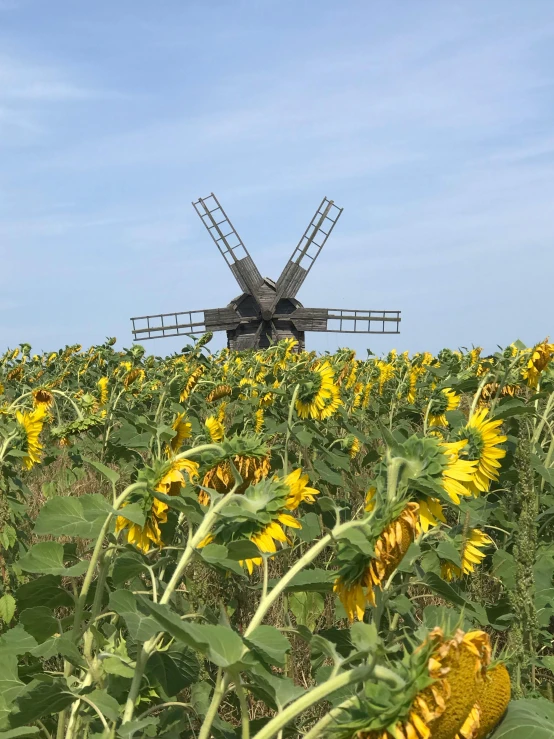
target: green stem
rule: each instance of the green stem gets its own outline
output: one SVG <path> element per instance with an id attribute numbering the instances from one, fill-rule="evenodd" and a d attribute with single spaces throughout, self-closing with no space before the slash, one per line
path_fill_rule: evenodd
<path id="1" fill-rule="evenodd" d="M 188 541 L 182 556 L 159 602 L 162 605 L 167 604 L 171 598 L 191 558 L 201 542 L 209 532 L 218 515 L 219 511 L 233 499 L 237 485 L 230 492 L 209 509 L 195 534 Z M 156 648 L 160 635 L 157 635 L 145 642 L 137 660 L 135 671 L 125 706 L 123 718 L 123 723 L 131 721 L 134 713 L 135 702 L 139 692 L 144 671 L 147 661 Z M 195 450 L 190 450 L 178 456 L 180 458 L 191 455 Z M 211 448 L 218 445 L 204 445 Z M 197 450 L 203 448 L 197 446 Z"/>
<path id="2" fill-rule="evenodd" d="M 287 423 L 287 429 L 285 443 L 285 448 L 284 465 L 283 476 L 286 476 L 288 473 L 288 450 L 291 432 L 292 430 L 292 420 L 294 409 L 295 404 L 299 391 L 301 385 L 297 384 L 294 389 L 289 409 Z"/>
<path id="3" fill-rule="evenodd" d="M 468 421 L 472 418 L 483 389 L 489 379 L 490 373 L 491 372 L 487 372 L 484 376 L 473 398 L 472 403 L 469 414 Z"/>
<path id="4" fill-rule="evenodd" d="M 342 711 L 355 704 L 357 698 L 353 697 L 354 698 L 349 698 L 330 711 L 317 722 L 307 733 L 303 735 L 302 739 L 320 739 L 323 730 L 336 718 L 340 715 Z"/>
<path id="5" fill-rule="evenodd" d="M 316 703 L 324 699 L 333 692 L 349 685 L 367 680 L 373 674 L 378 679 L 398 679 L 396 675 L 386 668 L 363 665 L 338 675 L 317 686 L 303 695 L 280 712 L 272 719 L 255 735 L 253 739 L 271 739 L 292 720 Z"/>
<path id="6" fill-rule="evenodd" d="M 245 690 L 242 684 L 240 674 L 237 672 L 233 677 L 235 685 L 235 689 L 238 697 L 241 711 L 241 739 L 250 739 L 250 730 L 249 709 Z"/>
<path id="7" fill-rule="evenodd" d="M 222 700 L 226 692 L 230 679 L 228 675 L 223 676 L 223 671 L 219 667 L 215 687 L 211 702 L 198 736 L 198 739 L 209 739 L 212 725 L 217 715 L 218 710 Z"/>
<path id="8" fill-rule="evenodd" d="M 105 538 L 115 512 L 109 514 L 106 519 L 97 539 L 79 596 L 76 606 L 73 625 L 73 637 L 76 642 L 80 638 L 79 631 L 86 601 L 90 587 L 92 583 L 96 567 L 101 556 Z M 114 508 L 116 512 L 125 500 L 134 490 L 146 488 L 146 482 L 137 482 L 127 487 L 115 501 Z"/>
<path id="9" fill-rule="evenodd" d="M 261 600 L 255 613 L 244 635 L 246 637 L 258 626 L 260 625 L 269 609 L 295 576 L 306 566 L 311 563 L 326 546 L 335 538 L 348 529 L 362 526 L 368 524 L 366 519 L 352 520 L 336 526 L 331 533 L 326 535 L 312 546 L 286 573 L 269 593 Z"/>

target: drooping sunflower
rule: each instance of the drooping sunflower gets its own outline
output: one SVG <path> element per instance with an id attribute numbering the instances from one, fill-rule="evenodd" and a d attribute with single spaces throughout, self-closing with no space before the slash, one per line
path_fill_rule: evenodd
<path id="1" fill-rule="evenodd" d="M 503 663 L 499 662 L 488 669 L 484 682 L 479 691 L 476 707 L 480 717 L 480 725 L 474 739 L 485 739 L 501 720 L 508 706 L 511 696 L 511 683 L 508 671 Z"/>
<path id="2" fill-rule="evenodd" d="M 211 440 L 215 443 L 222 441 L 225 431 L 222 422 L 217 418 L 213 416 L 209 416 L 205 422 L 205 426 L 207 430 Z"/>
<path id="3" fill-rule="evenodd" d="M 116 534 L 127 528 L 127 541 L 146 553 L 152 546 L 163 547 L 163 542 L 161 536 L 160 524 L 167 523 L 167 511 L 169 507 L 166 503 L 154 497 L 150 498 L 145 522 L 142 526 L 133 522 L 121 515 L 116 518 Z M 157 492 L 172 496 L 178 495 L 181 488 L 188 481 L 193 481 L 197 478 L 199 465 L 191 459 L 173 459 L 163 464 L 158 482 L 154 488 Z"/>
<path id="4" fill-rule="evenodd" d="M 449 581 L 462 577 L 462 574 L 469 574 L 474 571 L 476 566 L 479 565 L 486 555 L 482 550 L 493 543 L 492 539 L 485 533 L 477 529 L 471 529 L 462 545 L 461 558 L 462 565 L 461 569 L 455 564 L 446 561 L 441 564 L 441 574 L 443 578 Z"/>
<path id="5" fill-rule="evenodd" d="M 300 530 L 303 525 L 290 513 L 297 509 L 302 502 L 313 503 L 319 491 L 308 486 L 308 476 L 303 474 L 299 468 L 283 478 L 263 478 L 257 483 L 249 487 L 241 498 L 241 503 L 247 512 L 256 513 L 256 521 L 248 514 L 243 519 L 239 516 L 232 522 L 225 520 L 198 545 L 202 547 L 212 542 L 225 544 L 236 540 L 247 539 L 253 542 L 261 553 L 272 554 L 276 552 L 278 543 L 291 543 L 282 526 Z M 239 562 L 252 574 L 255 565 L 260 566 L 263 561 L 262 557 L 253 557 Z"/>
<path id="6" fill-rule="evenodd" d="M 172 424 L 172 428 L 176 433 L 170 442 L 170 450 L 175 454 L 180 448 L 185 440 L 191 437 L 192 433 L 192 426 L 190 422 L 186 420 L 186 413 L 177 414 L 176 420 Z"/>
<path id="7" fill-rule="evenodd" d="M 263 427 L 264 421 L 264 412 L 263 408 L 259 408 L 255 413 L 255 423 L 254 427 L 255 433 L 260 433 Z"/>
<path id="8" fill-rule="evenodd" d="M 205 370 L 205 366 L 200 365 L 191 373 L 180 395 L 180 401 L 181 403 L 187 400 L 203 374 Z"/>
<path id="9" fill-rule="evenodd" d="M 232 394 L 232 387 L 227 384 L 221 384 L 216 386 L 213 390 L 211 390 L 206 399 L 209 402 L 215 401 Z"/>
<path id="10" fill-rule="evenodd" d="M 376 360 L 375 365 L 378 369 L 379 395 L 383 393 L 385 384 L 394 377 L 395 373 L 395 366 L 389 362 L 385 362 L 382 360 Z"/>
<path id="11" fill-rule="evenodd" d="M 439 522 L 446 523 L 440 500 L 436 498 L 428 497 L 419 500 L 419 520 L 422 531 L 425 533 L 432 527 L 438 526 Z"/>
<path id="12" fill-rule="evenodd" d="M 335 386 L 333 370 L 328 361 L 324 362 L 312 368 L 307 379 L 301 384 L 295 406 L 299 418 L 312 418 L 320 420 L 333 414 L 340 403 L 338 388 Z"/>
<path id="13" fill-rule="evenodd" d="M 405 657 L 397 667 L 405 681 L 406 689 L 385 696 L 377 681 L 368 681 L 352 706 L 346 709 L 328 734 L 343 739 L 473 739 L 480 726 L 481 714 L 477 701 L 485 683 L 491 652 L 489 635 L 482 631 L 464 632 L 459 629 L 452 635 L 445 635 L 444 630 L 436 626 L 419 647 Z"/>
<path id="14" fill-rule="evenodd" d="M 376 606 L 374 587 L 380 588 L 399 565 L 419 530 L 418 515 L 419 505 L 411 501 L 404 508 L 400 514 L 386 526 L 375 542 L 374 547 L 375 556 L 359 555 L 354 558 L 348 556 L 339 571 L 334 588 L 350 620 L 362 620 L 365 612 L 366 605 Z M 366 501 L 366 510 L 371 509 L 374 492 L 370 499 Z"/>
<path id="15" fill-rule="evenodd" d="M 40 441 L 40 434 L 43 428 L 48 409 L 45 404 L 40 404 L 32 411 L 16 411 L 16 418 L 18 423 L 24 432 L 25 440 L 25 449 L 26 455 L 23 459 L 23 463 L 28 470 L 41 461 L 41 454 L 43 447 Z"/>
<path id="16" fill-rule="evenodd" d="M 460 405 L 460 396 L 450 388 L 444 388 L 433 393 L 430 399 L 431 407 L 430 405 L 429 424 L 430 427 L 439 426 L 444 427 L 448 426 L 448 422 L 445 413 L 454 410 Z"/>
<path id="17" fill-rule="evenodd" d="M 33 403 L 35 408 L 43 404 L 46 408 L 50 408 L 53 404 L 54 398 L 53 394 L 48 389 L 44 388 L 39 388 L 34 390 L 33 391 Z"/>
<path id="18" fill-rule="evenodd" d="M 268 475 L 270 470 L 270 460 L 265 451 L 260 454 L 237 454 L 232 459 L 235 467 L 244 481 L 237 489 L 236 493 L 242 493 L 249 486 L 255 484 Z M 229 461 L 223 460 L 211 468 L 205 475 L 202 482 L 203 487 L 214 489 L 221 494 L 226 494 L 233 488 L 235 481 Z M 210 499 L 208 493 L 201 489 L 198 499 L 202 505 L 208 505 Z"/>
<path id="19" fill-rule="evenodd" d="M 104 376 L 98 380 L 97 385 L 100 395 L 100 405 L 105 405 L 108 400 L 108 385 L 109 381 L 108 377 Z"/>
<path id="20" fill-rule="evenodd" d="M 488 491 L 491 481 L 497 481 L 499 475 L 498 471 L 501 466 L 500 460 L 506 456 L 506 450 L 498 446 L 507 441 L 507 437 L 498 430 L 502 424 L 501 420 L 492 421 L 487 419 L 488 409 L 482 408 L 474 413 L 466 426 L 458 431 L 458 437 L 468 441 L 461 449 L 461 456 L 475 464 L 475 470 L 468 487 L 472 494 L 477 497 L 480 493 Z"/>
<path id="21" fill-rule="evenodd" d="M 525 368 L 522 373 L 523 378 L 532 389 L 537 387 L 540 375 L 548 365 L 554 352 L 554 344 L 550 344 L 546 338 L 544 341 L 537 345 L 531 350 L 530 355 Z"/>

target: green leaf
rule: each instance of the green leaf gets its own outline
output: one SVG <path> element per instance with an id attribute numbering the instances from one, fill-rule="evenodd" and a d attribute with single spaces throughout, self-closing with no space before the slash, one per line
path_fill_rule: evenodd
<path id="1" fill-rule="evenodd" d="M 29 727 L 23 727 L 19 728 L 11 729 L 7 731 L 0 731 L 0 739 L 15 739 L 19 737 L 25 737 L 34 736 L 40 732 L 39 728 L 35 726 Z"/>
<path id="2" fill-rule="evenodd" d="M 111 696 L 104 690 L 97 689 L 87 695 L 87 698 L 92 701 L 109 721 L 116 722 L 119 718 L 120 710 L 120 706 L 116 699 Z"/>
<path id="3" fill-rule="evenodd" d="M 328 592 L 332 590 L 333 584 L 336 577 L 336 572 L 314 568 L 315 569 L 307 569 L 303 570 L 293 577 L 287 586 L 285 592 Z"/>
<path id="4" fill-rule="evenodd" d="M 108 674 L 118 675 L 118 676 L 131 679 L 134 675 L 134 669 L 126 664 L 117 656 L 113 656 L 102 660 L 102 669 Z M 152 661 L 157 653 L 155 653 L 151 659 Z"/>
<path id="5" fill-rule="evenodd" d="M 252 541 L 244 539 L 230 542 L 227 546 L 228 557 L 233 560 L 240 561 L 247 559 L 255 558 L 260 556 L 260 552 L 257 546 Z"/>
<path id="6" fill-rule="evenodd" d="M 362 622 L 355 622 L 350 629 L 352 643 L 359 652 L 371 653 L 375 651 L 380 642 L 375 624 L 369 624 Z"/>
<path id="7" fill-rule="evenodd" d="M 17 625 L 3 634 L 0 638 L 0 659 L 8 655 L 14 655 L 19 656 L 32 651 L 37 645 L 36 640 L 26 632 L 21 624 Z"/>
<path id="8" fill-rule="evenodd" d="M 321 533 L 321 529 L 319 517 L 314 512 L 309 512 L 299 519 L 302 525 L 302 529 L 295 530 L 295 534 L 304 542 L 310 542 L 317 538 Z"/>
<path id="9" fill-rule="evenodd" d="M 303 591 L 290 593 L 288 600 L 289 607 L 295 617 L 297 624 L 305 626 L 313 632 L 324 609 L 325 601 L 322 595 L 318 592 L 313 591 L 311 592 Z"/>
<path id="10" fill-rule="evenodd" d="M 4 699 L 7 705 L 10 705 L 23 689 L 24 685 L 19 678 L 18 673 L 18 661 L 16 655 L 2 655 L 0 658 L 0 694 Z"/>
<path id="11" fill-rule="evenodd" d="M 342 476 L 336 472 L 332 470 L 321 460 L 316 460 L 314 463 L 314 467 L 319 474 L 322 479 L 331 484 L 338 487 L 342 487 L 344 483 Z"/>
<path id="12" fill-rule="evenodd" d="M 64 548 L 62 544 L 52 541 L 36 543 L 18 562 L 19 567 L 26 572 L 57 575 L 61 575 L 69 577 L 76 577 L 81 575 L 88 569 L 89 561 L 82 561 L 70 567 L 64 567 Z"/>
<path id="13" fill-rule="evenodd" d="M 58 496 L 48 499 L 40 511 L 35 524 L 34 533 L 38 535 L 47 535 L 90 538 L 96 538 L 99 534 L 107 516 L 113 511 L 112 507 L 101 494 L 91 494 L 77 497 L 65 496 Z"/>
<path id="14" fill-rule="evenodd" d="M 72 664 L 78 667 L 87 667 L 86 663 L 81 654 L 77 646 L 71 638 L 71 630 L 64 633 L 52 636 L 31 650 L 32 655 L 46 660 L 58 655 L 62 656 Z"/>
<path id="15" fill-rule="evenodd" d="M 247 645 L 260 654 L 271 664 L 282 666 L 285 664 L 285 655 L 290 649 L 290 643 L 284 635 L 274 627 L 267 625 L 261 625 L 254 629 L 254 630 L 245 641 Z"/>
<path id="16" fill-rule="evenodd" d="M 145 641 L 160 632 L 160 629 L 157 622 L 151 617 L 139 611 L 136 595 L 127 590 L 120 589 L 115 591 L 110 594 L 109 603 L 109 608 L 117 613 L 124 619 L 132 639 L 136 641 Z"/>
<path id="17" fill-rule="evenodd" d="M 117 586 L 134 578 L 147 569 L 142 557 L 138 552 L 134 552 L 128 551 L 117 557 L 113 567 L 112 576 L 112 583 Z"/>
<path id="18" fill-rule="evenodd" d="M 452 586 L 447 583 L 434 573 L 428 572 L 425 576 L 424 581 L 428 586 L 429 588 L 448 601 L 458 606 L 467 608 L 473 611 L 474 607 L 472 603 L 459 594 Z"/>
<path id="19" fill-rule="evenodd" d="M 61 576 L 47 575 L 34 579 L 20 586 L 16 592 L 17 607 L 21 610 L 32 607 L 38 603 L 51 608 L 60 607 L 71 607 L 74 603 L 74 599 L 70 593 L 61 587 Z"/>
<path id="20" fill-rule="evenodd" d="M 510 702 L 508 709 L 504 718 L 491 735 L 491 739 L 552 739 L 553 733 L 552 728 L 554 721 L 554 706 L 550 701 L 540 698 L 538 699 L 524 699 Z"/>
<path id="21" fill-rule="evenodd" d="M 39 644 L 60 630 L 60 627 L 57 619 L 53 617 L 51 610 L 45 606 L 34 606 L 36 607 L 23 610 L 19 617 L 20 622 L 24 627 L 27 633 L 31 634 Z"/>
<path id="22" fill-rule="evenodd" d="M 89 459 L 83 458 L 83 461 L 86 462 L 108 479 L 111 483 L 115 485 L 118 481 L 120 479 L 120 475 L 115 471 L 109 468 L 98 461 Z"/>
<path id="23" fill-rule="evenodd" d="M 242 568 L 234 559 L 230 559 L 227 555 L 228 551 L 226 546 L 217 544 L 210 544 L 200 550 L 200 554 L 206 563 L 218 568 L 218 569 L 229 570 L 242 577 L 246 577 L 246 576 Z"/>
<path id="24" fill-rule="evenodd" d="M 552 487 L 554 487 L 554 467 L 547 468 L 542 465 L 538 457 L 534 453 L 531 457 L 531 464 L 535 471 L 539 473 L 542 478 Z"/>
<path id="25" fill-rule="evenodd" d="M 130 503 L 117 511 L 118 514 L 135 524 L 142 527 L 145 523 L 146 517 L 145 513 L 142 507 L 137 503 Z"/>
<path id="26" fill-rule="evenodd" d="M 535 407 L 526 405 L 524 401 L 518 398 L 514 398 L 509 400 L 499 403 L 491 414 L 491 420 L 498 420 L 523 415 L 535 415 Z"/>
<path id="27" fill-rule="evenodd" d="M 10 715 L 10 722 L 13 728 L 31 723 L 44 716 L 56 713 L 68 707 L 76 699 L 70 691 L 64 678 L 56 678 L 48 681 L 42 681 L 34 680 L 28 684 L 15 700 L 18 711 Z"/>
<path id="28" fill-rule="evenodd" d="M 171 697 L 176 696 L 181 690 L 194 684 L 198 681 L 200 673 L 200 664 L 194 652 L 186 646 L 175 644 L 166 651 L 155 652 L 147 663 L 147 676 L 157 680 L 167 695 Z"/>
<path id="29" fill-rule="evenodd" d="M 190 623 L 183 621 L 166 606 L 154 603 L 141 596 L 140 602 L 142 606 L 152 614 L 152 616 L 165 631 L 178 640 L 193 648 L 197 649 L 202 652 L 215 664 L 220 667 L 228 667 L 238 662 L 243 654 L 243 643 L 241 637 L 229 627 L 218 625 L 202 625 Z"/>
<path id="30" fill-rule="evenodd" d="M 15 613 L 16 607 L 16 601 L 14 597 L 9 593 L 5 593 L 0 599 L 0 618 L 7 626 L 10 623 Z"/>
<path id="31" fill-rule="evenodd" d="M 294 432 L 294 436 L 302 446 L 309 447 L 313 440 L 313 435 L 308 431 L 302 428 L 298 429 L 298 431 L 295 427 Z"/>
<path id="32" fill-rule="evenodd" d="M 142 719 L 137 719 L 126 723 L 117 730 L 117 736 L 123 739 L 138 739 L 138 737 L 155 736 L 155 734 L 145 733 L 138 734 L 136 733 L 145 729 L 151 729 L 159 724 L 159 718 L 150 716 Z"/>
<path id="33" fill-rule="evenodd" d="M 462 567 L 460 553 L 451 540 L 441 540 L 436 549 L 436 551 L 440 558 L 450 561 L 456 565 L 461 568 Z"/>
<path id="34" fill-rule="evenodd" d="M 139 433 L 137 429 L 128 422 L 124 421 L 121 427 L 112 436 L 113 440 L 125 447 L 131 449 L 149 449 L 152 433 Z"/>

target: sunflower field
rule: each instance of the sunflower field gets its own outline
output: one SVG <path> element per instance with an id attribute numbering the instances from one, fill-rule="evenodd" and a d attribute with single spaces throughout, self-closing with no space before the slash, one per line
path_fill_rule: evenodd
<path id="1" fill-rule="evenodd" d="M 358 359 L 348 348 L 326 355 L 297 351 L 292 339 L 262 351 L 210 353 L 208 334 L 168 358 L 148 356 L 141 345 L 117 352 L 114 338 L 84 351 L 79 345 L 37 356 L 26 343 L 0 357 L 0 738 L 81 739 L 164 737 L 168 739 L 316 739 L 546 739 L 554 734 L 554 346 L 546 340 L 529 348 L 518 342 L 485 358 L 478 349 Z"/>

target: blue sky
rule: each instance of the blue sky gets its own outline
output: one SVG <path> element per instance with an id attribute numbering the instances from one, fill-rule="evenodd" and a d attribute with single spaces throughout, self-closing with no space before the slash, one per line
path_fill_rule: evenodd
<path id="1" fill-rule="evenodd" d="M 554 333 L 552 319 L 554 206 L 554 4 L 551 0 L 395 0 L 385 3 L 371 0 L 103 0 L 0 0 L 0 348 L 28 341 L 37 350 L 51 350 L 70 343 L 96 344 L 115 334 L 119 346 L 131 344 L 129 316 L 223 306 L 240 291 L 189 203 L 215 191 L 263 274 L 276 279 L 324 194 L 345 208 L 340 221 L 298 296 L 307 307 L 402 309 L 401 335 L 307 334 L 307 347 L 324 351 L 350 345 L 359 351 L 426 350 L 482 344 L 488 351 L 519 338 L 529 344 Z M 168 339 L 144 344 L 160 355 L 180 348 L 186 340 Z"/>

